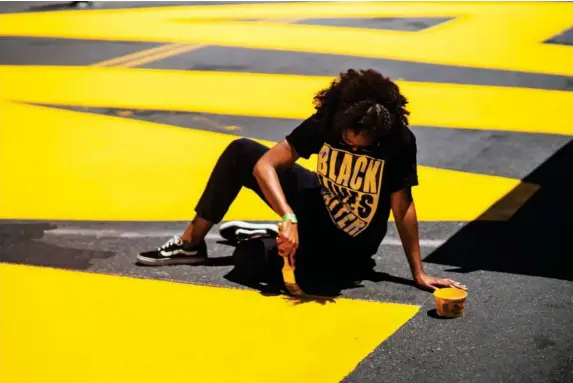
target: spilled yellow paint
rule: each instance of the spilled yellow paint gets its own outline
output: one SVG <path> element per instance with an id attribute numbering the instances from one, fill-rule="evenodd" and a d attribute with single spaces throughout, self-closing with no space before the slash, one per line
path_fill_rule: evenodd
<path id="1" fill-rule="evenodd" d="M 265 297 L 254 291 L 198 286 L 23 266 L 0 264 L 0 312 L 13 314 L 0 316 L 0 379 L 1 383 L 154 382 L 232 382 L 237 383 L 250 382 L 339 382 L 366 356 L 418 312 L 418 306 L 339 299 L 328 303 L 308 302 L 297 305 L 283 297 Z"/>
<path id="2" fill-rule="evenodd" d="M 29 66 L 0 66 L 0 98 L 23 102 L 81 106 L 188 111 L 265 117 L 305 119 L 313 112 L 312 99 L 313 95 L 332 81 L 333 77 L 268 74 L 141 69 L 77 67 Z M 397 81 L 410 103 L 408 107 L 411 113 L 410 121 L 413 125 L 573 135 L 573 92 L 502 87 Z"/>
<path id="3" fill-rule="evenodd" d="M 4 102 L 0 106 L 3 112 L 0 116 L 0 182 L 3 186 L 0 201 L 0 218 L 29 219 L 129 220 L 189 220 L 194 214 L 194 209 L 218 156 L 236 136 L 174 127 L 149 122 Z M 477 218 L 491 205 L 519 184 L 519 180 L 420 166 L 420 185 L 415 190 L 419 220 L 455 220 L 468 221 Z M 250 190 L 244 189 L 225 219 L 276 220 L 277 216 Z M 314 170 L 316 161 L 314 157 L 301 163 Z M 273 143 L 261 141 L 269 146 Z"/>
<path id="4" fill-rule="evenodd" d="M 374 2 L 368 3 L 314 3 L 196 6 L 165 9 L 127 10 L 14 14 L 0 15 L 0 36 L 32 36 L 105 40 L 205 44 L 383 58 L 439 64 L 567 75 L 573 75 L 573 47 L 542 43 L 572 26 L 573 4 L 507 3 L 398 3 Z M 277 18 L 357 17 L 445 17 L 453 20 L 419 32 L 392 31 L 307 25 L 296 25 L 235 21 L 231 19 Z"/>

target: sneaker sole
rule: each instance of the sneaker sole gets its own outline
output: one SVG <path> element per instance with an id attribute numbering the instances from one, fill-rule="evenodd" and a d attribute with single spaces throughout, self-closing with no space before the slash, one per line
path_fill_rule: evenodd
<path id="1" fill-rule="evenodd" d="M 234 238 L 238 241 L 248 240 L 249 239 L 261 237 L 276 237 L 275 233 L 268 230 L 263 230 L 259 229 L 255 230 L 237 229 L 235 232 Z"/>
<path id="2" fill-rule="evenodd" d="M 268 224 L 252 223 L 240 221 L 229 221 L 221 224 L 219 228 L 219 232 L 222 237 L 227 240 L 235 240 L 243 236 L 247 236 L 251 234 L 261 234 L 261 230 L 266 231 L 267 235 L 274 236 L 278 235 L 278 229 L 277 225 L 273 224 Z"/>
<path id="3" fill-rule="evenodd" d="M 139 255 L 137 257 L 137 261 L 143 265 L 152 266 L 178 265 L 185 264 L 192 265 L 196 265 L 201 264 L 206 262 L 208 258 L 207 257 L 201 258 L 191 258 L 187 259 L 183 258 L 172 258 L 158 259 L 150 258 Z"/>

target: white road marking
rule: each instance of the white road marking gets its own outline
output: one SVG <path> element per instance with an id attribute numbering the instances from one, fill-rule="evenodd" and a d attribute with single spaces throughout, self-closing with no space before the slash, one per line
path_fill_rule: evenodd
<path id="1" fill-rule="evenodd" d="M 64 236 L 82 236 L 99 237 L 126 238 L 168 238 L 176 235 L 180 235 L 183 231 L 160 231 L 156 230 L 150 231 L 127 231 L 108 229 L 94 229 L 72 228 L 59 228 L 45 231 L 45 235 Z M 222 236 L 215 234 L 208 234 L 206 238 L 208 240 L 223 240 Z"/>
<path id="2" fill-rule="evenodd" d="M 443 245 L 446 241 L 445 239 L 420 239 L 419 242 L 420 246 L 423 247 L 433 248 L 437 248 Z M 383 240 L 382 245 L 387 245 L 402 246 L 402 242 L 399 238 L 387 237 Z"/>
<path id="3" fill-rule="evenodd" d="M 52 236 L 86 236 L 99 238 L 103 237 L 122 238 L 167 238 L 172 237 L 175 235 L 180 235 L 182 231 L 161 231 L 157 230 L 145 231 L 126 231 L 110 229 L 96 229 L 74 228 L 59 228 L 45 231 L 45 235 Z M 442 246 L 447 241 L 444 239 L 420 239 L 420 247 L 435 248 Z M 382 245 L 401 246 L 402 244 L 400 238 L 387 237 L 383 240 Z M 219 234 L 208 234 L 206 239 L 210 241 L 215 241 L 224 240 Z"/>

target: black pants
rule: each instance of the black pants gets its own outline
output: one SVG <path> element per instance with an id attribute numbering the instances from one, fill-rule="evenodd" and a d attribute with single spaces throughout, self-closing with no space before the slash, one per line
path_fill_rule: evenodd
<path id="1" fill-rule="evenodd" d="M 307 276 L 312 277 L 343 274 L 347 276 L 357 269 L 361 270 L 364 266 L 372 268 L 373 262 L 369 256 L 362 253 L 354 241 L 336 228 L 327 212 L 320 192 L 321 188 L 317 176 L 312 172 L 296 164 L 291 167 L 278 171 L 278 177 L 287 201 L 298 218 L 299 246 L 296 257 L 297 276 L 303 279 Z M 260 198 L 268 204 L 253 174 L 254 165 L 269 148 L 252 140 L 242 138 L 234 141 L 226 148 L 217 161 L 203 193 L 195 209 L 197 214 L 210 222 L 217 223 L 221 221 L 242 188 L 246 187 L 257 193 Z M 268 255 L 276 252 L 276 248 L 270 249 L 267 241 L 265 247 L 267 264 L 273 269 L 280 268 L 282 260 L 278 256 Z"/>
<path id="2" fill-rule="evenodd" d="M 221 221 L 242 188 L 246 187 L 257 193 L 262 200 L 268 203 L 257 182 L 253 175 L 253 169 L 258 161 L 269 148 L 250 139 L 241 138 L 230 143 L 220 156 L 212 172 L 205 189 L 195 209 L 198 215 L 213 223 L 217 223 Z M 287 200 L 297 215 L 305 213 L 301 211 L 303 200 L 313 193 L 318 196 L 320 186 L 316 174 L 296 164 L 292 167 L 278 171 L 279 180 Z"/>

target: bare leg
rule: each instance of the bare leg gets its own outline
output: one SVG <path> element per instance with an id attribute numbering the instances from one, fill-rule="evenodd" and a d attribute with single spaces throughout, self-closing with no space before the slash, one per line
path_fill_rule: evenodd
<path id="1" fill-rule="evenodd" d="M 185 231 L 180 237 L 184 242 L 190 246 L 195 246 L 202 242 L 213 224 L 207 220 L 197 215 L 188 226 Z"/>

